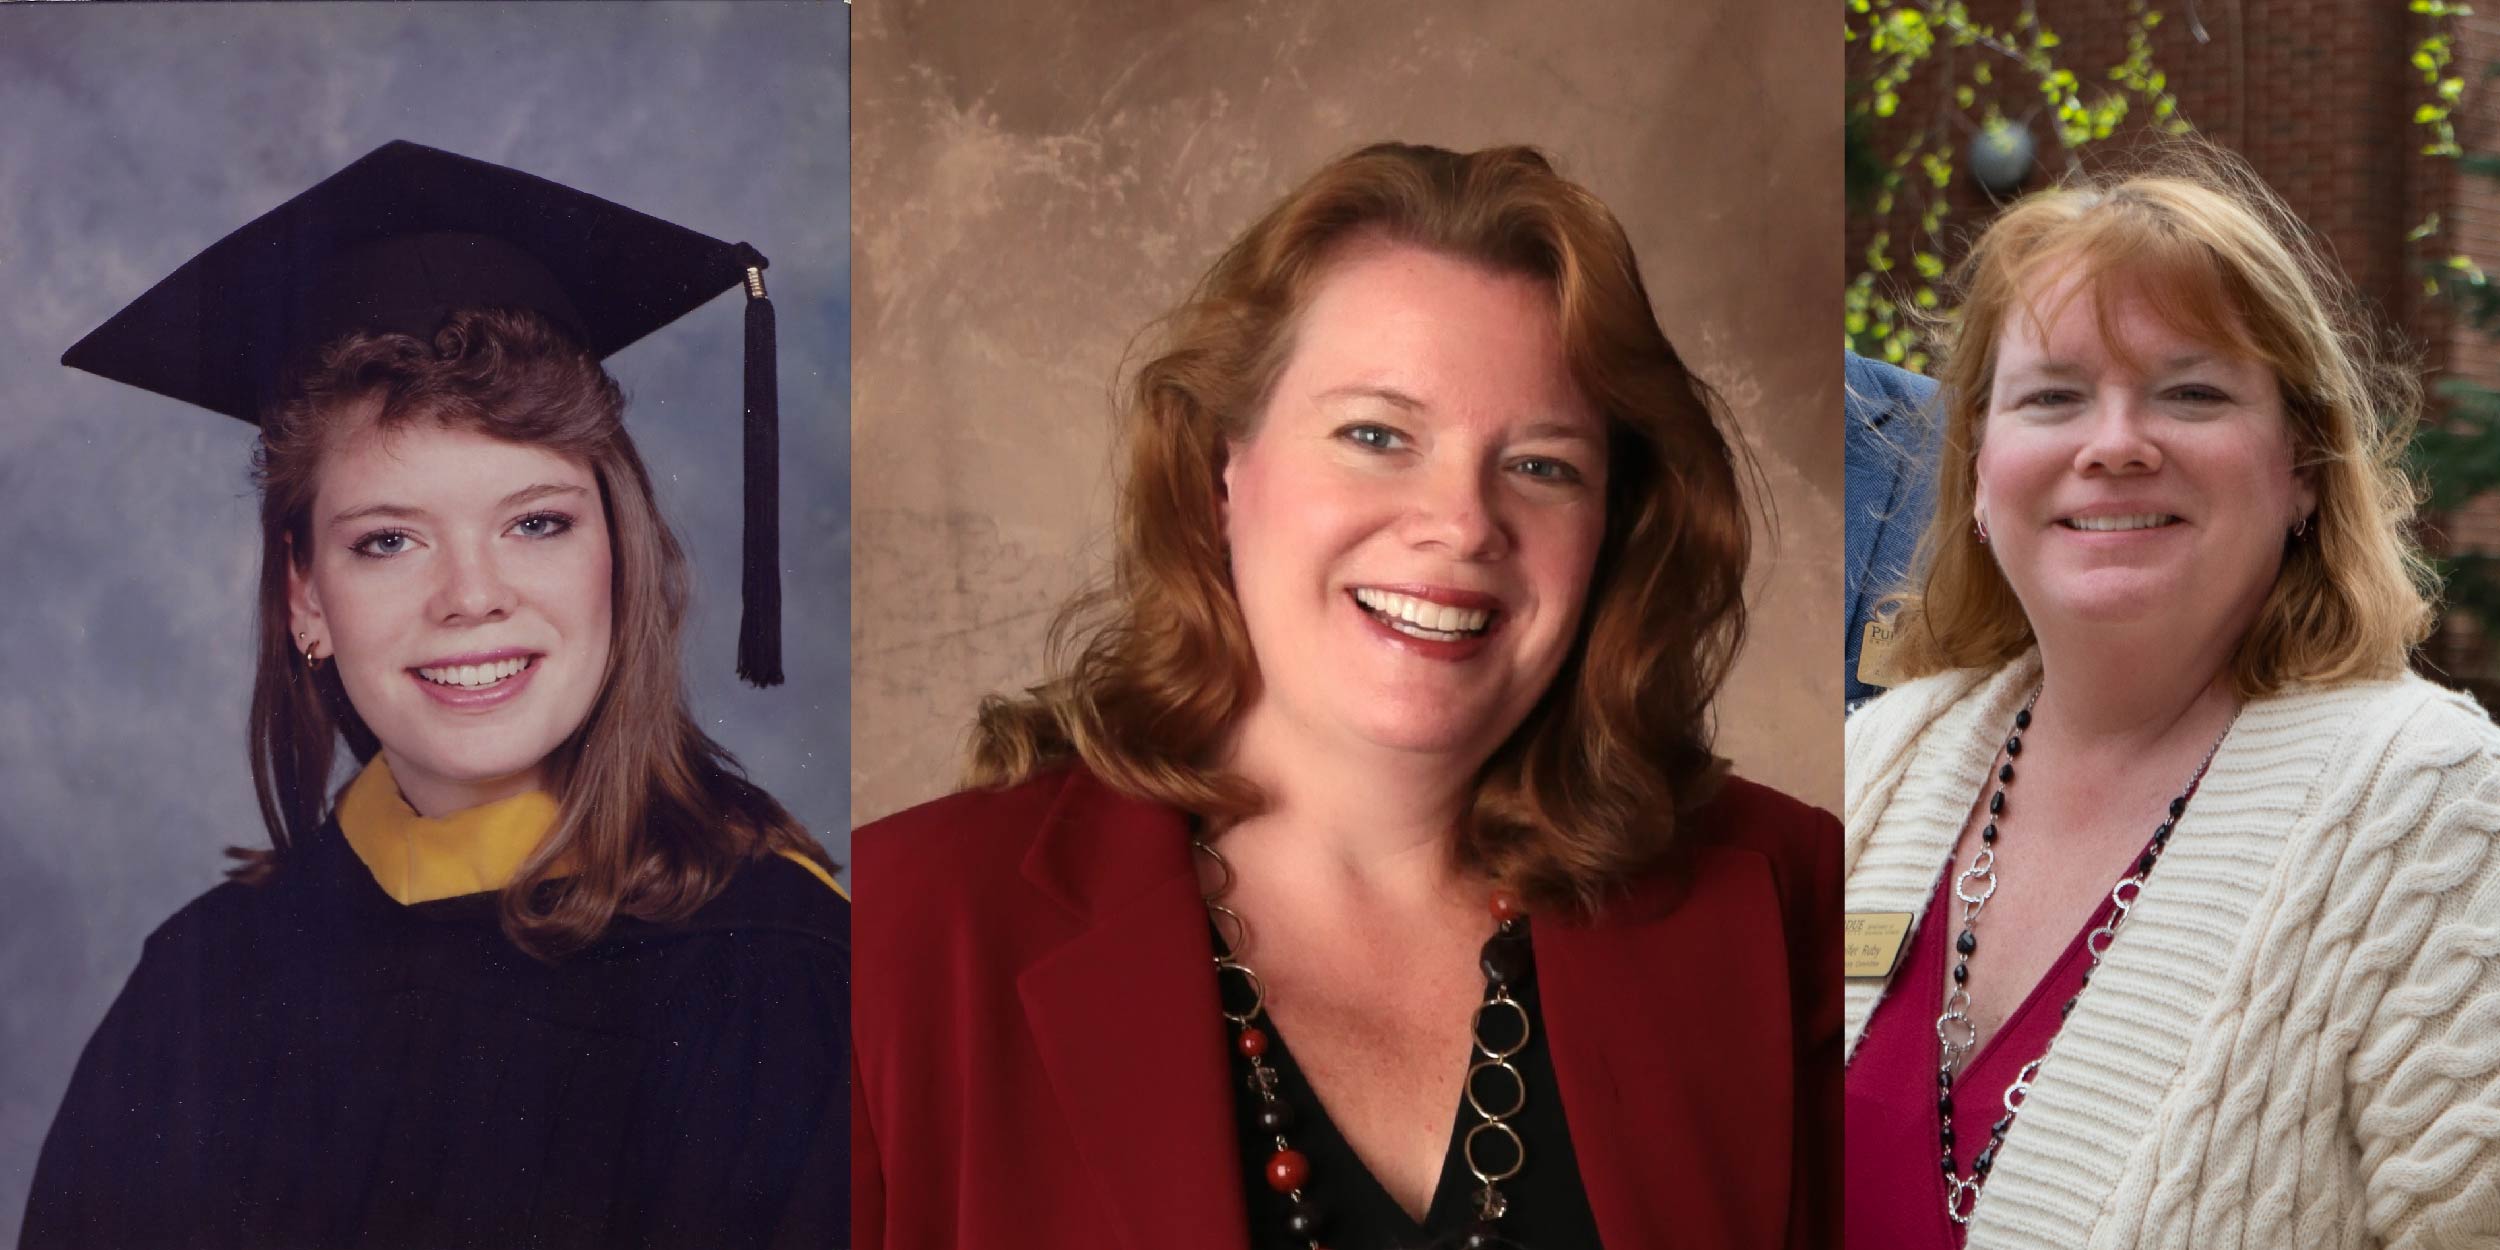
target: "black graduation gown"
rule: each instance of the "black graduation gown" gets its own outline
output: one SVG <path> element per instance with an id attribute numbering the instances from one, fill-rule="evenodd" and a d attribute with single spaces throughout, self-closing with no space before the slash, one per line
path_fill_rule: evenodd
<path id="1" fill-rule="evenodd" d="M 149 938 L 138 968 L 85 1051 L 38 1162 L 23 1233 L 23 1247 L 658 1247 L 847 1246 L 849 905 L 798 865 L 776 856 L 745 864 L 720 896 L 683 924 L 621 921 L 595 946 L 552 967 L 527 957 L 500 934 L 492 894 L 402 906 L 380 890 L 333 822 L 262 885 L 223 884 L 186 907 Z"/>

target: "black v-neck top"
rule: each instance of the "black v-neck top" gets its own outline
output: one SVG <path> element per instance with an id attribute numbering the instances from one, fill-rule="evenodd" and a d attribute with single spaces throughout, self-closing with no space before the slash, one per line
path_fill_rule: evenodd
<path id="1" fill-rule="evenodd" d="M 1265 1058 L 1278 1074 L 1277 1097 L 1291 1104 L 1295 1123 L 1285 1137 L 1310 1163 L 1303 1193 L 1325 1213 L 1318 1241 L 1329 1250 L 1441 1250 L 1458 1247 L 1476 1217 L 1474 1196 L 1481 1186 L 1464 1160 L 1465 1133 L 1483 1119 L 1461 1098 L 1453 1114 L 1453 1130 L 1430 1207 L 1420 1225 L 1387 1193 L 1338 1131 L 1270 1016 L 1261 1015 L 1259 1026 L 1270 1038 Z M 1543 1030 L 1535 979 L 1513 994 L 1533 1021 L 1528 1045 L 1510 1060 L 1525 1080 L 1526 1104 L 1509 1122 L 1523 1140 L 1524 1162 L 1519 1174 L 1500 1184 L 1509 1208 L 1497 1225 L 1513 1250 L 1600 1250 L 1599 1235 L 1580 1176 Z M 1274 1138 L 1257 1125 L 1262 1101 L 1250 1084 L 1250 1062 L 1236 1054 L 1232 1061 L 1237 1132 L 1253 1250 L 1307 1250 L 1308 1242 L 1287 1229 L 1290 1201 L 1265 1183 L 1265 1165 L 1275 1150 Z M 1502 1142 L 1480 1140 L 1480 1156 L 1489 1165 L 1506 1156 Z"/>

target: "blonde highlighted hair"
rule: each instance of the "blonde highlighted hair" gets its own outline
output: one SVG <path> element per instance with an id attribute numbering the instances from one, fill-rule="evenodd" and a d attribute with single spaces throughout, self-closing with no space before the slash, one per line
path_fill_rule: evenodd
<path id="1" fill-rule="evenodd" d="M 1904 663 L 1909 675 L 2010 662 L 2032 646 L 2032 631 L 2011 587 L 1972 529 L 1977 463 L 2004 332 L 2016 315 L 2050 321 L 2062 310 L 2037 304 L 2053 285 L 2091 302 L 2101 337 L 2114 345 L 2115 306 L 2134 294 L 2176 333 L 2270 367 L 2279 382 L 2296 471 L 2308 475 L 2318 503 L 2309 535 L 2288 542 L 2278 577 L 2230 663 L 2242 696 L 2268 695 L 2293 683 L 2329 684 L 2394 676 L 2431 627 L 2434 580 L 2409 531 L 2419 496 L 2402 463 L 2420 411 L 2420 384 L 2371 323 L 2351 285 L 2282 202 L 2238 159 L 2204 145 L 2181 145 L 2159 153 L 2142 173 L 2111 179 L 2078 178 L 2015 203 L 1987 228 L 1958 270 L 1959 312 L 1945 336 L 1934 510 L 1921 540 L 1912 590 L 1893 597 L 1913 638 Z"/>

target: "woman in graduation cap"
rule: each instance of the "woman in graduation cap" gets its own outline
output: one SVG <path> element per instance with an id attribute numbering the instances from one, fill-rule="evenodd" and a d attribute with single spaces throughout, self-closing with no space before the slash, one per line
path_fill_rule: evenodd
<path id="1" fill-rule="evenodd" d="M 1070 657 L 1052 682 L 981 708 L 970 789 L 860 829 L 857 861 L 881 893 L 859 932 L 857 1240 L 895 1250 L 1108 1245 L 1205 1249 L 1821 1247 L 1836 1200 L 1839 838 L 1832 817 L 1727 772 L 1710 747 L 1709 706 L 1741 636 L 1749 533 L 1737 461 L 1709 393 L 1662 334 L 1625 232 L 1602 204 L 1525 147 L 1468 152 L 1383 143 L 1332 161 L 1249 226 L 1172 316 L 1129 392 L 1115 582 L 1061 619 Z"/>
<path id="2" fill-rule="evenodd" d="M 600 359 L 745 279 L 750 295 L 750 451 L 770 484 L 771 360 L 757 255 L 518 172 L 401 142 L 387 146 L 214 246 L 76 346 L 64 362 L 256 422 L 264 541 L 249 757 L 271 845 L 161 927 L 84 1055 L 41 1155 L 25 1225 L 25 1246 L 547 1246 L 839 1244 L 846 1240 L 847 913 L 822 850 L 687 714 L 678 664 L 688 579 Z M 750 598 L 749 676 L 777 679 L 770 586 Z M 333 797 L 333 760 L 342 741 L 360 769 Z"/>

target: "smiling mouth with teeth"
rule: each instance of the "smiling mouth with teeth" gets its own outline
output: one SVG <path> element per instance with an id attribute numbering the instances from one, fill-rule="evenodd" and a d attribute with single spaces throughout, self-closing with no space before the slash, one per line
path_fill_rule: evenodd
<path id="1" fill-rule="evenodd" d="M 470 690 L 489 688 L 511 678 L 534 664 L 537 657 L 514 657 L 491 663 L 418 668 L 414 670 L 420 678 L 436 684 Z"/>
<path id="2" fill-rule="evenodd" d="M 1360 587 L 1353 592 L 1354 600 L 1376 619 L 1403 634 L 1430 641 L 1455 641 L 1482 635 L 1489 626 L 1495 614 L 1491 610 L 1463 608 L 1433 603 L 1417 597 Z"/>
<path id="3" fill-rule="evenodd" d="M 2176 523 L 2179 518 L 2165 514 L 2138 514 L 2125 516 L 2071 517 L 2062 520 L 2061 524 L 2071 529 L 2089 532 L 2111 532 L 2157 528 Z"/>

